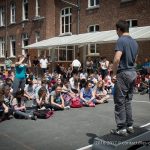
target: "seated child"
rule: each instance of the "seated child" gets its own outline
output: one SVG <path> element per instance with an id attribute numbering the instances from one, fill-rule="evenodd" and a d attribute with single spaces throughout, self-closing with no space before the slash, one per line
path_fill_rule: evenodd
<path id="1" fill-rule="evenodd" d="M 59 85 L 57 85 L 54 91 L 51 92 L 50 101 L 51 101 L 51 105 L 54 110 L 64 110 L 65 105 L 64 104 L 64 100 L 61 93 L 62 89 L 63 88 Z"/>
<path id="2" fill-rule="evenodd" d="M 82 88 L 80 92 L 80 98 L 84 106 L 94 107 L 95 105 L 95 94 L 93 90 L 92 89 L 92 83 L 89 79 L 86 83 L 85 88 Z"/>
<path id="3" fill-rule="evenodd" d="M 105 81 L 102 80 L 98 81 L 96 91 L 95 90 L 96 103 L 100 104 L 103 103 L 107 103 L 110 96 L 108 95 L 106 90 L 105 89 L 104 82 Z"/>
<path id="4" fill-rule="evenodd" d="M 0 120 L 0 122 L 6 119 L 9 119 L 9 117 L 12 113 L 11 103 L 12 99 L 12 96 L 10 92 L 10 87 L 9 86 L 5 86 L 1 88 L 0 89 L 0 110 L 2 114 L 2 116 Z"/>
<path id="5" fill-rule="evenodd" d="M 44 108 L 44 109 L 47 108 L 51 108 L 51 106 L 49 100 L 49 94 L 47 94 L 47 89 L 45 87 L 41 87 L 38 92 L 38 96 L 36 98 L 37 108 L 41 108 L 39 109 Z"/>
<path id="6" fill-rule="evenodd" d="M 23 118 L 28 119 L 35 120 L 38 118 L 32 114 L 34 113 L 29 114 L 31 113 L 27 113 L 24 99 L 24 90 L 20 90 L 16 92 L 15 96 L 12 101 L 12 106 L 14 110 L 14 116 L 18 118 Z"/>

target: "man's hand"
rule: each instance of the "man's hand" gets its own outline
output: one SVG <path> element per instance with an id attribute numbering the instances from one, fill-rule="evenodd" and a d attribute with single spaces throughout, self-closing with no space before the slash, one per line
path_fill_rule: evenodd
<path id="1" fill-rule="evenodd" d="M 111 79 L 111 80 L 114 84 L 116 81 L 116 75 L 113 75 Z"/>

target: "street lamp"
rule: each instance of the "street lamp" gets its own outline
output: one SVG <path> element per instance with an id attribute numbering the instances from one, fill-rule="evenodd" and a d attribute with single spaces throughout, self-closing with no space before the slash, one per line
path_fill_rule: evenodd
<path id="1" fill-rule="evenodd" d="M 77 1 L 77 4 L 72 3 L 66 0 L 61 0 L 61 1 L 74 7 L 77 8 L 78 13 L 77 22 L 78 23 L 77 28 L 77 34 L 81 33 L 80 32 L 80 0 Z"/>

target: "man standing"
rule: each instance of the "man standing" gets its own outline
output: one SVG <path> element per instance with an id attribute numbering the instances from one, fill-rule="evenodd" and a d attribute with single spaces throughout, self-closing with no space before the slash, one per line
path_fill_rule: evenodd
<path id="1" fill-rule="evenodd" d="M 72 65 L 72 72 L 78 72 L 81 66 L 81 64 L 79 60 L 78 59 L 74 59 L 76 60 L 73 60 Z"/>
<path id="2" fill-rule="evenodd" d="M 115 81 L 114 101 L 115 107 L 115 118 L 117 126 L 117 129 L 112 129 L 110 133 L 120 135 L 126 136 L 129 134 L 127 133 L 132 133 L 134 132 L 133 125 L 132 112 L 131 101 L 133 96 L 134 82 L 136 78 L 137 75 L 135 69 L 135 63 L 138 52 L 138 45 L 136 41 L 129 35 L 129 26 L 127 22 L 123 20 L 119 20 L 116 24 L 116 31 L 119 37 L 115 49 L 115 54 L 113 64 L 113 73 L 112 80 Z"/>
<path id="3" fill-rule="evenodd" d="M 44 55 L 44 58 L 41 58 L 40 61 L 41 73 L 43 77 L 44 73 L 46 73 L 48 65 L 48 61 L 46 57 Z"/>
<path id="4" fill-rule="evenodd" d="M 34 74 L 37 78 L 38 76 L 38 74 L 39 70 L 38 72 L 39 66 L 39 61 L 37 57 L 35 56 L 34 55 L 33 64 L 33 68 Z"/>

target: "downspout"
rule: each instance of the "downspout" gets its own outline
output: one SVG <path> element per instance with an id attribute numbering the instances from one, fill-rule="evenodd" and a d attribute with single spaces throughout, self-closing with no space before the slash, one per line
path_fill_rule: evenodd
<path id="1" fill-rule="evenodd" d="M 6 4 L 5 2 L 6 8 L 6 12 L 5 17 L 6 15 L 5 20 L 6 18 L 5 23 L 5 56 L 7 59 L 7 42 L 8 44 L 7 39 L 8 39 L 7 34 L 8 33 L 7 28 L 7 0 L 6 0 Z"/>
<path id="2" fill-rule="evenodd" d="M 80 0 L 77 1 L 77 7 L 78 5 L 77 9 L 78 13 L 78 18 L 77 16 L 78 21 L 76 22 L 78 22 L 77 29 L 77 34 L 81 33 L 80 32 Z"/>

